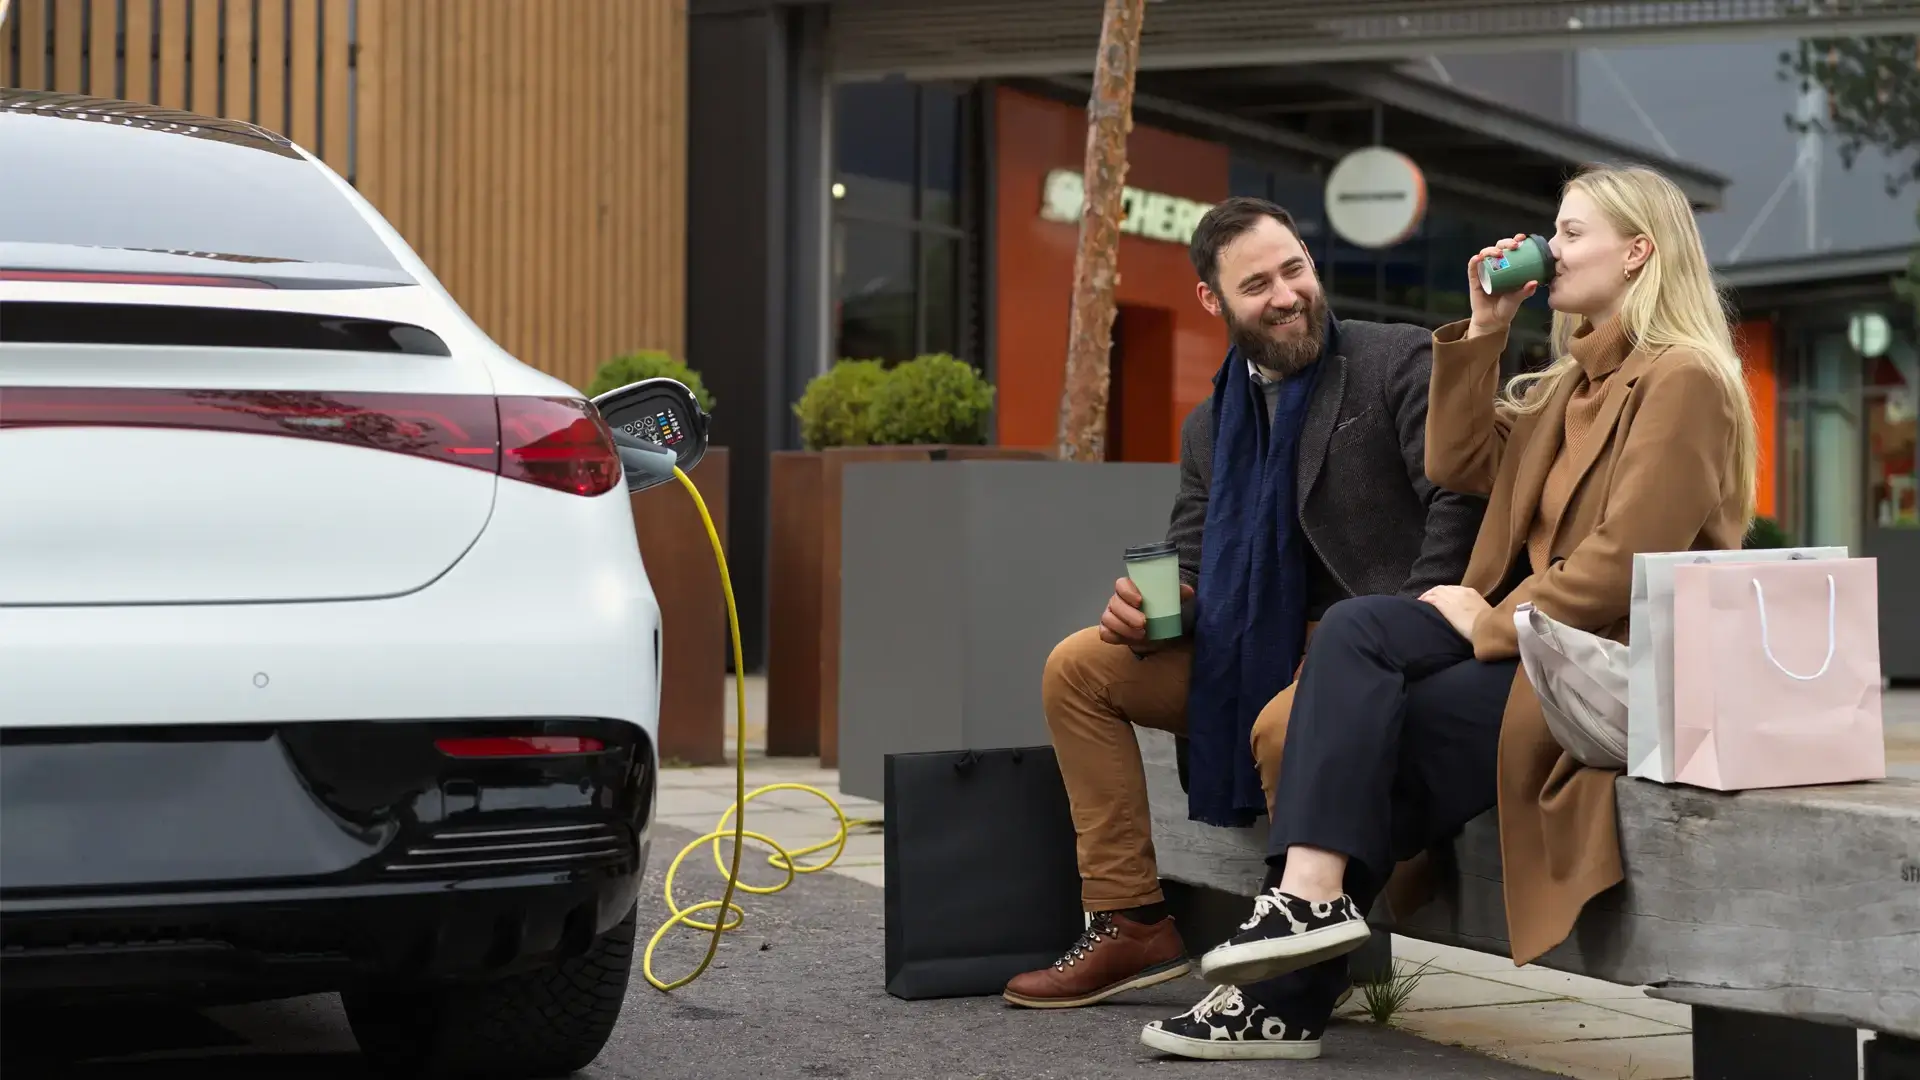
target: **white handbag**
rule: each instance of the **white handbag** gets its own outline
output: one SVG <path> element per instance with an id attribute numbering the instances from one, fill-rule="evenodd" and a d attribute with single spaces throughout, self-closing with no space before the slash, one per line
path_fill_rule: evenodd
<path id="1" fill-rule="evenodd" d="M 1545 722 L 1557 743 L 1583 765 L 1609 769 L 1625 769 L 1628 755 L 1628 646 L 1563 624 L 1539 612 L 1530 602 L 1517 605 L 1514 615 L 1522 666 L 1541 704 Z"/>

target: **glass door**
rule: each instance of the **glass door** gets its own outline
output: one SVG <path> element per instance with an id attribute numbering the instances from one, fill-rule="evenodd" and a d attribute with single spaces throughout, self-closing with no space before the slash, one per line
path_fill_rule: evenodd
<path id="1" fill-rule="evenodd" d="M 1920 491 L 1916 491 L 1916 415 L 1920 400 L 1920 358 L 1911 337 L 1889 335 L 1886 351 L 1867 360 L 1864 393 L 1867 445 L 1867 515 L 1872 529 L 1920 529 Z"/>
<path id="2" fill-rule="evenodd" d="M 1900 305 L 1868 304 L 1830 315 L 1789 335 L 1781 399 L 1779 451 L 1782 519 L 1797 544 L 1844 545 L 1852 555 L 1876 560 L 1880 611 L 1880 658 L 1883 675 L 1893 680 L 1920 680 L 1920 618 L 1913 617 L 1911 597 L 1920 593 L 1920 478 L 1916 467 L 1916 420 L 1920 415 L 1920 355 L 1916 354 L 1916 325 L 1910 313 Z"/>
<path id="3" fill-rule="evenodd" d="M 1782 395 L 1779 448 L 1782 518 L 1799 543 L 1845 545 L 1858 556 L 1869 534 L 1886 530 L 1920 530 L 1920 472 L 1916 468 L 1916 416 L 1920 416 L 1920 361 L 1913 334 L 1887 312 L 1869 307 L 1850 313 L 1846 323 L 1809 326 L 1792 336 Z"/>
<path id="4" fill-rule="evenodd" d="M 1857 555 L 1865 519 L 1862 486 L 1864 442 L 1861 389 L 1862 361 L 1840 329 L 1809 334 L 1805 356 L 1807 367 L 1804 416 L 1807 475 L 1804 489 L 1806 518 L 1805 543 L 1844 546 Z"/>
<path id="5" fill-rule="evenodd" d="M 1890 306 L 1881 320 L 1855 320 L 1851 337 L 1861 341 L 1864 356 L 1865 474 L 1863 483 L 1867 518 L 1863 554 L 1876 560 L 1880 597 L 1880 650 L 1883 675 L 1899 681 L 1920 680 L 1920 617 L 1916 617 L 1912 598 L 1920 592 L 1920 474 L 1916 460 L 1917 431 L 1920 427 L 1920 350 L 1916 350 L 1915 320 L 1906 312 Z"/>

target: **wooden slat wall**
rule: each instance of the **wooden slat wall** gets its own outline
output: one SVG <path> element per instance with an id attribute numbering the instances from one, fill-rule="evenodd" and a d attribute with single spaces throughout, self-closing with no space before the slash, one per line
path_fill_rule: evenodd
<path id="1" fill-rule="evenodd" d="M 682 355 L 684 308 L 687 0 L 14 0 L 0 37 L 0 85 L 46 88 L 167 105 L 259 123 L 296 141 L 355 183 L 407 239 L 482 328 L 512 354 L 583 389 L 601 363 L 622 352 L 649 347 Z"/>
<path id="2" fill-rule="evenodd" d="M 16 0 L 0 33 L 0 84 L 123 99 L 253 122 L 291 138 L 352 180 L 355 125 L 348 104 L 354 44 L 348 29 L 358 0 Z"/>
<path id="3" fill-rule="evenodd" d="M 649 347 L 681 355 L 684 322 L 686 0 L 359 0 L 359 186 L 410 242 L 477 322 L 510 352 L 583 390 L 600 364 L 622 352 Z"/>

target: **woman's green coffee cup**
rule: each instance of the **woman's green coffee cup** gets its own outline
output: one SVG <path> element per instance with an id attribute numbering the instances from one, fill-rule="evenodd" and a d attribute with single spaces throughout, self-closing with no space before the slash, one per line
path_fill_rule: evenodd
<path id="1" fill-rule="evenodd" d="M 1143 611 L 1147 618 L 1146 635 L 1149 640 L 1165 640 L 1179 637 L 1183 631 L 1181 612 L 1181 596 L 1177 545 L 1170 542 L 1127 548 L 1124 556 L 1128 576 L 1140 591 L 1143 601 Z"/>
<path id="2" fill-rule="evenodd" d="M 1538 234 L 1529 236 L 1511 251 L 1503 251 L 1499 255 L 1482 259 L 1478 266 L 1478 280 L 1483 291 L 1489 295 L 1507 293 L 1522 289 L 1530 280 L 1546 285 L 1554 272 L 1554 260 L 1547 240 Z"/>

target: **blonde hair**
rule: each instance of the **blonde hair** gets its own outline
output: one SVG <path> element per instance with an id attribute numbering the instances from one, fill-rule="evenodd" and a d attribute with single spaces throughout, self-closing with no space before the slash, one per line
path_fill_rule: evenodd
<path id="1" fill-rule="evenodd" d="M 1587 166 L 1567 183 L 1566 191 L 1578 190 L 1590 198 L 1623 237 L 1645 236 L 1652 241 L 1652 252 L 1630 282 L 1617 317 L 1634 346 L 1656 350 L 1674 346 L 1702 356 L 1728 393 L 1736 419 L 1733 453 L 1734 476 L 1744 520 L 1752 518 L 1758 477 L 1758 436 L 1749 387 L 1732 338 L 1728 305 L 1715 284 L 1690 203 L 1676 185 L 1658 172 L 1642 167 Z M 1585 317 L 1554 312 L 1549 346 L 1557 359 L 1544 370 L 1515 376 L 1505 387 L 1504 403 L 1522 414 L 1539 410 L 1577 366 L 1568 348 L 1573 337 L 1588 321 Z"/>

